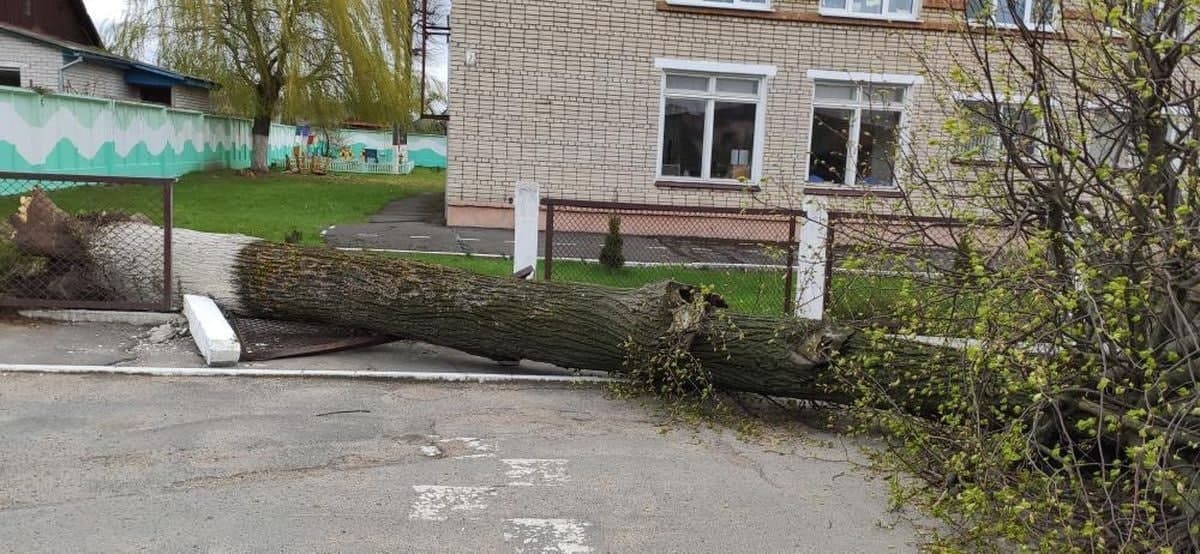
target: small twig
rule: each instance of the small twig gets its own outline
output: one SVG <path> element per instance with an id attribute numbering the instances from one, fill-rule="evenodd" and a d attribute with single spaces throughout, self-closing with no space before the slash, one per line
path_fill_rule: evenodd
<path id="1" fill-rule="evenodd" d="M 359 409 L 353 410 L 346 410 L 334 411 L 317 414 L 313 417 L 320 417 L 332 415 L 346 414 L 361 413 L 371 413 L 371 410 Z"/>

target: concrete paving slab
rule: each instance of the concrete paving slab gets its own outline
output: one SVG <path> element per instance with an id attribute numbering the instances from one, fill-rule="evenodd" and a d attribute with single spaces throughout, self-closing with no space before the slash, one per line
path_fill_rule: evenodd
<path id="1" fill-rule="evenodd" d="M 0 552 L 204 551 L 393 552 L 913 552 L 920 534 L 904 515 L 888 512 L 886 480 L 858 468 L 854 445 L 843 448 L 836 437 L 804 429 L 771 430 L 762 442 L 745 443 L 726 431 L 663 429 L 654 411 L 636 402 L 607 399 L 601 390 L 587 387 L 433 385 L 315 380 L 155 378 L 0 374 Z"/>

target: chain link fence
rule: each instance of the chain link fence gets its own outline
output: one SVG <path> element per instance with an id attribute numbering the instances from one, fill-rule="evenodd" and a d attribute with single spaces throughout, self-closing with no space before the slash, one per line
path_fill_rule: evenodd
<path id="1" fill-rule="evenodd" d="M 587 283 L 628 288 L 669 279 L 700 286 L 709 286 L 726 300 L 732 310 L 747 313 L 790 314 L 795 293 L 796 239 L 804 214 L 796 210 L 681 207 L 546 199 L 546 228 L 544 247 L 543 279 Z"/>
<path id="2" fill-rule="evenodd" d="M 973 222 L 948 218 L 840 212 L 829 214 L 827 238 L 827 276 L 825 304 L 826 316 L 831 320 L 909 329 L 924 334 L 960 334 L 971 326 L 977 292 L 963 286 L 976 264 L 984 260 L 995 260 L 1007 245 L 1001 228 L 997 223 Z"/>
<path id="3" fill-rule="evenodd" d="M 171 244 L 173 179 L 41 174 L 0 172 L 0 306 L 24 308 L 63 308 L 141 310 L 171 310 Z M 70 235 L 37 229 L 14 219 L 24 199 L 37 189 L 43 190 L 58 207 L 94 228 L 87 238 L 93 242 L 70 240 Z M 128 293 L 114 292 L 114 287 L 106 286 L 93 261 L 97 245 L 104 247 L 106 257 L 122 260 L 124 272 L 151 276 L 149 282 L 127 287 Z M 19 247 L 17 242 L 30 239 L 53 242 L 53 247 Z M 145 225 L 122 225 L 131 222 L 149 223 L 161 227 L 161 233 Z M 24 239 L 18 239 L 18 227 L 22 229 Z M 38 214 L 26 214 L 27 222 Z"/>

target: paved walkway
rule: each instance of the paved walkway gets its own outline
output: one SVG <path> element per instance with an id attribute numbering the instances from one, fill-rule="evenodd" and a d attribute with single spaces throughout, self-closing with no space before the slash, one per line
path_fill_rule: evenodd
<path id="1" fill-rule="evenodd" d="M 334 247 L 375 249 L 414 252 L 433 252 L 511 257 L 513 250 L 513 234 L 511 230 L 504 230 L 446 226 L 442 217 L 442 197 L 438 194 L 421 194 L 394 201 L 363 224 L 338 225 L 325 230 L 324 235 L 326 243 Z M 764 265 L 783 264 L 782 260 L 768 255 L 759 243 L 746 241 L 660 236 L 656 237 L 625 235 L 623 251 L 627 261 L 636 263 Z M 555 238 L 555 254 L 560 259 L 576 259 L 597 260 L 605 235 L 601 233 L 557 232 Z M 539 237 L 539 252 L 544 252 L 545 237 L 543 232 Z"/>

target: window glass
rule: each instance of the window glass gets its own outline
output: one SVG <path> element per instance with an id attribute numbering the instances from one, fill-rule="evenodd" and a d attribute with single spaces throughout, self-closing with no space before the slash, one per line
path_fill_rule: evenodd
<path id="1" fill-rule="evenodd" d="M 761 138 L 756 134 L 765 84 L 763 77 L 717 74 L 708 75 L 692 73 L 674 74 L 667 72 L 663 104 L 661 157 L 658 175 L 662 177 L 733 180 L 755 178 L 754 157 L 761 152 Z"/>
<path id="2" fill-rule="evenodd" d="M 871 14 L 879 14 L 883 13 L 883 0 L 850 0 L 850 11 L 858 13 Z"/>
<path id="3" fill-rule="evenodd" d="M 891 111 L 863 111 L 861 117 L 857 162 L 856 183 L 870 185 L 891 185 L 893 181 L 894 160 L 899 141 L 900 112 Z"/>
<path id="4" fill-rule="evenodd" d="M 820 9 L 824 12 L 839 12 L 832 15 L 851 17 L 858 16 L 868 17 L 884 15 L 897 15 L 907 18 L 915 17 L 915 0 L 822 0 Z"/>
<path id="5" fill-rule="evenodd" d="M 713 148 L 710 173 L 712 178 L 749 179 L 752 174 L 752 158 L 754 143 L 757 104 L 729 102 L 715 102 L 713 126 Z"/>
<path id="6" fill-rule="evenodd" d="M 908 90 L 906 86 L 885 84 L 847 83 L 817 83 L 810 140 L 808 183 L 892 186 L 895 182 L 894 164 L 899 144 L 903 106 Z"/>
<path id="7" fill-rule="evenodd" d="M 1006 26 L 1017 26 L 1021 22 L 1030 27 L 1039 27 L 1054 24 L 1055 8 L 1054 0 L 967 0 L 966 7 L 967 18 L 977 21 L 986 21 L 990 19 L 999 25 Z"/>
<path id="8" fill-rule="evenodd" d="M 1025 5 L 1026 0 L 996 0 L 997 6 L 995 16 L 998 23 L 1009 25 L 1016 25 L 1017 22 L 1024 19 Z"/>
<path id="9" fill-rule="evenodd" d="M 716 85 L 716 91 L 724 93 L 731 93 L 753 95 L 758 94 L 758 86 L 759 82 L 756 80 L 724 78 L 718 78 Z"/>
<path id="10" fill-rule="evenodd" d="M 695 99 L 667 98 L 665 104 L 665 114 L 663 124 L 663 138 L 661 175 L 668 176 L 701 177 L 702 173 L 706 111 L 708 101 Z"/>
<path id="11" fill-rule="evenodd" d="M 0 68 L 0 86 L 20 87 L 21 83 L 20 70 L 15 68 Z"/>
<path id="12" fill-rule="evenodd" d="M 961 103 L 965 110 L 965 118 L 968 126 L 965 141 L 961 148 L 961 155 L 966 158 L 987 160 L 994 159 L 998 156 L 999 145 L 999 137 L 993 122 L 993 116 L 989 112 L 988 103 L 980 101 L 970 101 Z"/>
<path id="13" fill-rule="evenodd" d="M 906 88 L 902 86 L 873 85 L 865 89 L 867 96 L 867 101 L 873 104 L 894 104 L 903 103 Z"/>
<path id="14" fill-rule="evenodd" d="M 888 7 L 888 12 L 891 14 L 913 14 L 914 0 L 890 0 Z"/>
<path id="15" fill-rule="evenodd" d="M 1030 21 L 1026 22 L 1031 26 L 1041 26 L 1053 23 L 1053 17 L 1055 10 L 1054 0 L 1025 0 L 1032 2 L 1032 8 L 1030 16 Z"/>
<path id="16" fill-rule="evenodd" d="M 844 183 L 847 155 L 853 110 L 816 107 L 814 111 L 809 164 L 809 183 Z"/>
<path id="17" fill-rule="evenodd" d="M 690 90 L 702 92 L 708 92 L 709 78 L 705 77 L 684 75 L 667 75 L 667 88 L 674 90 Z"/>
<path id="18" fill-rule="evenodd" d="M 822 83 L 817 83 L 815 89 L 815 96 L 817 99 L 830 100 L 841 100 L 852 101 L 857 99 L 857 92 L 859 87 L 852 85 L 845 85 Z"/>
<path id="19" fill-rule="evenodd" d="M 959 102 L 964 109 L 968 127 L 966 141 L 962 146 L 960 156 L 971 159 L 998 160 L 1006 155 L 1002 134 L 1014 143 L 1014 148 L 1031 156 L 1037 153 L 1038 121 L 1032 111 L 1017 103 L 994 103 L 990 101 L 971 100 Z"/>

